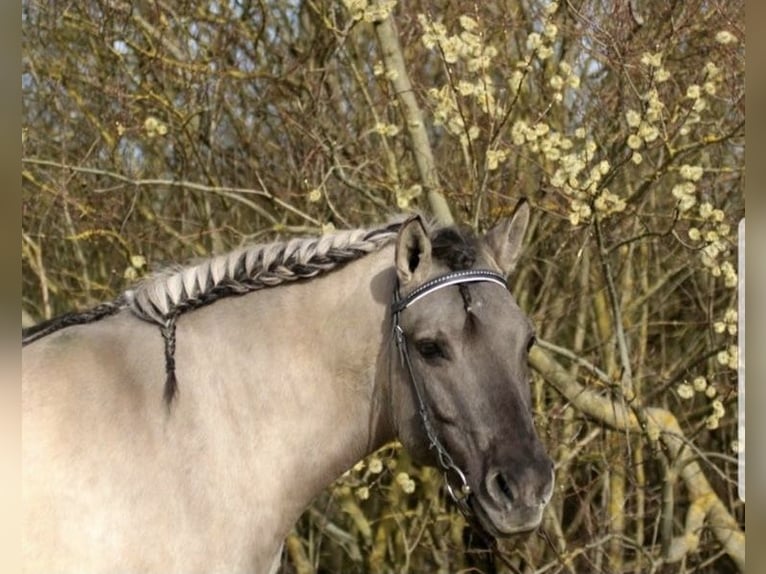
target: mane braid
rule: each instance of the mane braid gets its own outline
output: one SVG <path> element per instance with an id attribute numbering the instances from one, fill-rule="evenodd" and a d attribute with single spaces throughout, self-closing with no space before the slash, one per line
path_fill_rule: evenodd
<path id="1" fill-rule="evenodd" d="M 29 344 L 54 332 L 70 326 L 85 324 L 97 321 L 107 316 L 115 314 L 126 306 L 126 301 L 122 295 L 113 301 L 101 304 L 91 309 L 79 312 L 72 312 L 47 320 L 27 328 L 22 328 L 22 346 Z"/>
<path id="2" fill-rule="evenodd" d="M 176 320 L 183 313 L 212 303 L 222 298 L 239 295 L 289 282 L 309 279 L 332 270 L 380 249 L 395 238 L 401 223 L 397 222 L 384 227 L 370 230 L 343 231 L 332 235 L 303 239 L 294 239 L 286 242 L 257 245 L 236 250 L 224 255 L 211 258 L 191 266 L 162 273 L 150 278 L 124 294 L 127 306 L 135 316 L 159 326 L 165 345 L 165 359 L 166 381 L 163 395 L 168 409 L 178 391 L 175 368 Z"/>
<path id="3" fill-rule="evenodd" d="M 369 230 L 352 230 L 315 238 L 294 239 L 287 242 L 255 245 L 235 250 L 229 253 L 208 259 L 189 267 L 172 269 L 149 278 L 125 293 L 128 306 L 135 315 L 144 320 L 164 326 L 169 318 L 229 296 L 239 295 L 288 282 L 311 278 L 327 272 L 379 249 L 393 240 L 401 223 L 395 223 L 386 227 Z"/>
<path id="4" fill-rule="evenodd" d="M 114 300 L 85 311 L 69 313 L 22 330 L 22 345 L 28 344 L 63 328 L 93 322 L 127 309 L 138 318 L 158 325 L 164 341 L 166 379 L 163 396 L 168 409 L 179 390 L 175 370 L 176 322 L 181 314 L 229 296 L 239 295 L 289 282 L 309 279 L 337 268 L 378 250 L 393 241 L 402 225 L 401 220 L 386 226 L 369 230 L 344 231 L 315 238 L 295 239 L 280 243 L 263 244 L 242 248 L 188 267 L 170 270 L 146 279 Z M 476 261 L 477 237 L 465 229 L 449 227 L 434 231 L 432 241 L 434 256 L 454 270 L 468 268 Z M 470 310 L 470 293 L 460 287 L 466 309 Z"/>

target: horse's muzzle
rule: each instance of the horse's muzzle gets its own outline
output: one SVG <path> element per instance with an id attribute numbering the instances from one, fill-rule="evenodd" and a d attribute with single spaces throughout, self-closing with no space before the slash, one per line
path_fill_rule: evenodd
<path id="1" fill-rule="evenodd" d="M 552 496 L 554 484 L 553 464 L 548 460 L 545 464 L 525 469 L 515 475 L 492 468 L 486 475 L 483 486 L 473 501 L 473 509 L 482 526 L 494 536 L 502 537 L 534 529 L 541 523 L 544 510 Z"/>

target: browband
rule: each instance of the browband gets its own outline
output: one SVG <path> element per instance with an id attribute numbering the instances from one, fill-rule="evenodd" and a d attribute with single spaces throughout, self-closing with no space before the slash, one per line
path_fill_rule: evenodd
<path id="1" fill-rule="evenodd" d="M 415 302 L 428 294 L 445 287 L 460 284 L 476 282 L 488 282 L 495 283 L 507 289 L 508 286 L 505 277 L 496 271 L 479 269 L 481 270 L 467 270 L 451 272 L 433 279 L 419 286 L 405 297 L 400 299 L 397 292 L 397 296 L 391 307 L 393 314 L 397 314 Z"/>

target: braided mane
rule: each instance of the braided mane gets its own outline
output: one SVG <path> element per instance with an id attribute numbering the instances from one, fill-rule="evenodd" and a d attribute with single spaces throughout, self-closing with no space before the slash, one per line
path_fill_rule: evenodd
<path id="1" fill-rule="evenodd" d="M 180 314 L 231 295 L 238 295 L 292 281 L 311 278 L 378 250 L 393 240 L 401 223 L 396 223 L 383 228 L 345 231 L 314 238 L 297 238 L 286 242 L 256 245 L 239 249 L 226 254 L 214 257 L 192 266 L 162 273 L 150 278 L 124 294 L 129 309 L 139 318 L 159 324 L 165 343 L 166 379 L 164 398 L 168 407 L 177 391 L 177 383 L 175 373 L 175 355 L 176 321 Z"/>
<path id="2" fill-rule="evenodd" d="M 402 223 L 399 221 L 380 228 L 343 231 L 314 238 L 298 238 L 283 242 L 253 245 L 211 258 L 190 266 L 163 271 L 144 280 L 122 294 L 116 299 L 85 311 L 69 313 L 22 330 L 22 345 L 26 345 L 51 333 L 69 326 L 93 322 L 127 309 L 138 318 L 159 325 L 165 344 L 166 380 L 164 394 L 165 402 L 169 407 L 177 390 L 175 367 L 176 320 L 180 314 L 211 303 L 228 296 L 239 295 L 288 282 L 315 277 L 380 249 L 393 241 Z"/>
<path id="3" fill-rule="evenodd" d="M 165 326 L 171 317 L 231 295 L 238 295 L 292 281 L 311 278 L 378 250 L 393 240 L 401 223 L 395 223 L 388 226 L 371 230 L 349 230 L 319 237 L 298 238 L 283 242 L 253 245 L 232 251 L 184 268 L 168 270 L 148 278 L 124 294 L 129 309 L 139 318 Z"/>
<path id="4" fill-rule="evenodd" d="M 177 390 L 175 367 L 176 321 L 181 314 L 224 298 L 323 274 L 380 249 L 394 241 L 403 221 L 397 221 L 386 226 L 370 229 L 343 231 L 319 237 L 294 239 L 284 242 L 252 245 L 184 267 L 178 267 L 161 272 L 144 280 L 115 299 L 84 311 L 71 312 L 22 330 L 22 345 L 28 344 L 56 331 L 70 326 L 90 323 L 126 310 L 141 319 L 159 326 L 165 345 L 165 364 L 166 376 L 164 399 L 169 409 Z M 432 239 L 435 258 L 443 261 L 452 269 L 468 268 L 473 264 L 476 254 L 476 238 L 468 229 L 454 228 L 435 229 Z M 468 306 L 467 295 L 461 291 Z"/>

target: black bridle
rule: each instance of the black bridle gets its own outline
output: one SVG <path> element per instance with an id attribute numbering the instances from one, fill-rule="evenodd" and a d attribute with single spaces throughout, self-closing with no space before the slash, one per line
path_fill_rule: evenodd
<path id="1" fill-rule="evenodd" d="M 399 316 L 401 312 L 420 299 L 444 287 L 477 282 L 488 282 L 498 284 L 507 290 L 507 283 L 505 277 L 499 273 L 491 270 L 464 270 L 444 274 L 419 286 L 402 299 L 397 285 L 394 291 L 394 298 L 391 307 L 394 338 L 402 363 L 406 368 L 413 386 L 418 403 L 418 411 L 431 448 L 436 451 L 438 463 L 444 473 L 445 483 L 449 494 L 464 514 L 472 515 L 468 501 L 471 491 L 464 472 L 459 468 L 441 442 L 432 424 L 422 382 L 415 374 L 409 352 L 406 336 L 400 325 Z M 454 473 L 460 481 L 460 490 L 459 494 L 453 489 L 448 476 L 450 472 Z"/>

